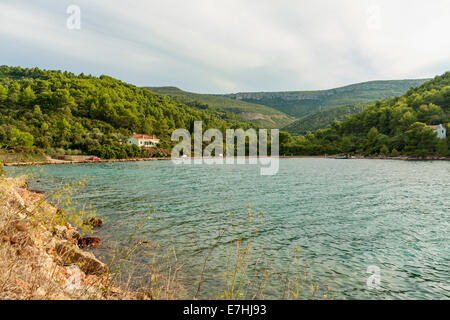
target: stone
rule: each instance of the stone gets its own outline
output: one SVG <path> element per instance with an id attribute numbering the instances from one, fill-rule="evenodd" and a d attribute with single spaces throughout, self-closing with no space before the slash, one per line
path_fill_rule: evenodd
<path id="1" fill-rule="evenodd" d="M 61 225 L 57 225 L 53 227 L 53 233 L 59 237 L 61 238 L 65 238 L 65 234 L 66 234 L 67 227 Z"/>
<path id="2" fill-rule="evenodd" d="M 101 245 L 101 239 L 97 237 L 91 236 L 87 236 L 89 237 L 84 237 L 78 240 L 78 245 L 80 248 L 91 247 L 97 247 Z"/>
<path id="3" fill-rule="evenodd" d="M 89 225 L 95 228 L 96 227 L 100 227 L 104 224 L 103 223 L 102 219 L 94 217 L 91 217 L 83 222 L 84 225 Z"/>
<path id="4" fill-rule="evenodd" d="M 107 266 L 96 258 L 93 253 L 81 250 L 69 242 L 67 241 L 58 241 L 55 246 L 56 253 L 60 256 L 62 264 L 66 266 L 70 265 L 75 264 L 87 275 L 93 274 L 94 275 L 101 275 L 106 274 L 108 270 Z"/>
<path id="5" fill-rule="evenodd" d="M 19 222 L 18 221 L 15 225 L 16 229 L 21 232 L 26 232 L 27 230 L 27 229 L 24 224 L 23 224 Z"/>
<path id="6" fill-rule="evenodd" d="M 65 238 L 68 240 L 76 240 L 78 243 L 78 241 L 81 237 L 81 235 L 76 229 L 72 228 L 67 228 L 65 232 Z"/>

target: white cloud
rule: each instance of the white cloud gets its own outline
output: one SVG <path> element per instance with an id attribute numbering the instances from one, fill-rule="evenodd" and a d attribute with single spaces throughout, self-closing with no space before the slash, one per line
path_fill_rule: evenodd
<path id="1" fill-rule="evenodd" d="M 187 90 L 202 92 L 293 90 L 328 88 L 355 82 L 377 79 L 411 78 L 429 76 L 446 71 L 450 64 L 450 43 L 446 38 L 450 28 L 450 3 L 446 0 L 435 0 L 429 3 L 417 0 L 374 0 L 368 1 L 334 0 L 303 1 L 237 0 L 158 0 L 125 2 L 117 0 L 104 1 L 80 0 L 76 3 L 81 9 L 82 28 L 78 31 L 66 29 L 66 8 L 72 1 L 37 0 L 30 4 L 23 0 L 5 0 L 0 6 L 0 42 L 10 48 L 0 51 L 1 64 L 64 69 L 75 72 L 107 74 L 138 85 L 175 85 Z"/>

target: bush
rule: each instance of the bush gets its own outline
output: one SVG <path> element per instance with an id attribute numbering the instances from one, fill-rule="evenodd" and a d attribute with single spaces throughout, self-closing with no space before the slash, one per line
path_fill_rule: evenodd
<path id="1" fill-rule="evenodd" d="M 387 146 L 385 145 L 383 145 L 380 150 L 380 153 L 383 155 L 387 155 L 389 154 L 389 150 Z"/>
<path id="2" fill-rule="evenodd" d="M 447 139 L 440 139 L 437 144 L 436 150 L 437 148 L 437 154 L 440 156 L 447 156 L 449 154 L 448 150 Z"/>
<path id="3" fill-rule="evenodd" d="M 398 150 L 394 148 L 391 153 L 391 154 L 392 157 L 396 157 L 400 155 L 401 154 L 397 151 Z"/>

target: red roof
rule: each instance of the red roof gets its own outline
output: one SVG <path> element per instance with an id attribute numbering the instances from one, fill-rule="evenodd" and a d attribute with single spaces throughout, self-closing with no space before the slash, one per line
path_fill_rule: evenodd
<path id="1" fill-rule="evenodd" d="M 133 137 L 137 139 L 155 140 L 160 140 L 155 136 L 150 136 L 143 134 L 134 134 Z"/>

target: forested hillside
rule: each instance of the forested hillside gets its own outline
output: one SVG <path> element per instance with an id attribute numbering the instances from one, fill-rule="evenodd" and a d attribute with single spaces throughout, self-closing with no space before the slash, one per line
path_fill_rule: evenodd
<path id="1" fill-rule="evenodd" d="M 293 118 L 268 106 L 262 105 L 206 94 L 200 94 L 189 92 L 187 92 L 175 87 L 147 87 L 147 89 L 153 92 L 169 96 L 174 99 L 180 102 L 193 107 L 203 109 L 213 109 L 235 113 L 244 119 L 254 123 L 265 128 L 281 128 L 295 120 Z"/>
<path id="2" fill-rule="evenodd" d="M 395 155 L 404 154 L 422 156 L 429 154 L 435 154 L 443 156 L 448 155 L 449 141 L 448 134 L 446 139 L 437 139 L 436 134 L 428 125 L 442 124 L 448 128 L 450 120 L 450 71 L 444 74 L 424 83 L 419 87 L 408 90 L 406 94 L 370 105 L 362 112 L 352 116 L 343 122 L 335 121 L 329 129 L 317 130 L 314 134 L 309 133 L 304 136 L 292 138 L 288 136 L 283 138 L 282 152 L 296 154 L 316 154 L 357 153 L 367 155 Z"/>
<path id="3" fill-rule="evenodd" d="M 161 147 L 168 147 L 170 133 L 176 128 L 192 129 L 195 120 L 202 120 L 204 128 L 212 127 L 221 129 L 232 128 L 248 128 L 254 125 L 237 118 L 234 114 L 213 110 L 201 110 L 187 106 L 170 98 L 120 81 L 107 76 L 95 77 L 83 74 L 77 75 L 67 72 L 0 66 L 0 149 L 17 151 L 26 150 L 42 150 L 48 154 L 58 153 L 83 153 L 96 154 L 108 158 L 123 158 L 141 155 L 140 148 L 118 144 L 121 141 L 125 141 L 133 132 L 154 134 L 162 139 Z"/>
<path id="4" fill-rule="evenodd" d="M 331 125 L 335 119 L 336 120 L 341 121 L 352 115 L 360 112 L 364 110 L 365 105 L 347 105 L 345 106 L 335 107 L 314 113 L 301 118 L 281 129 L 293 135 L 302 135 L 308 132 L 313 132 L 319 129 L 323 129 Z"/>
<path id="5" fill-rule="evenodd" d="M 416 80 L 402 80 L 380 81 L 373 81 L 355 84 L 328 90 L 306 91 L 274 92 L 248 92 L 224 95 L 218 95 L 218 96 L 269 106 L 296 118 L 300 118 L 319 111 L 338 106 L 360 104 L 376 101 L 404 94 L 410 87 L 415 87 L 420 85 L 428 79 L 418 79 Z"/>

